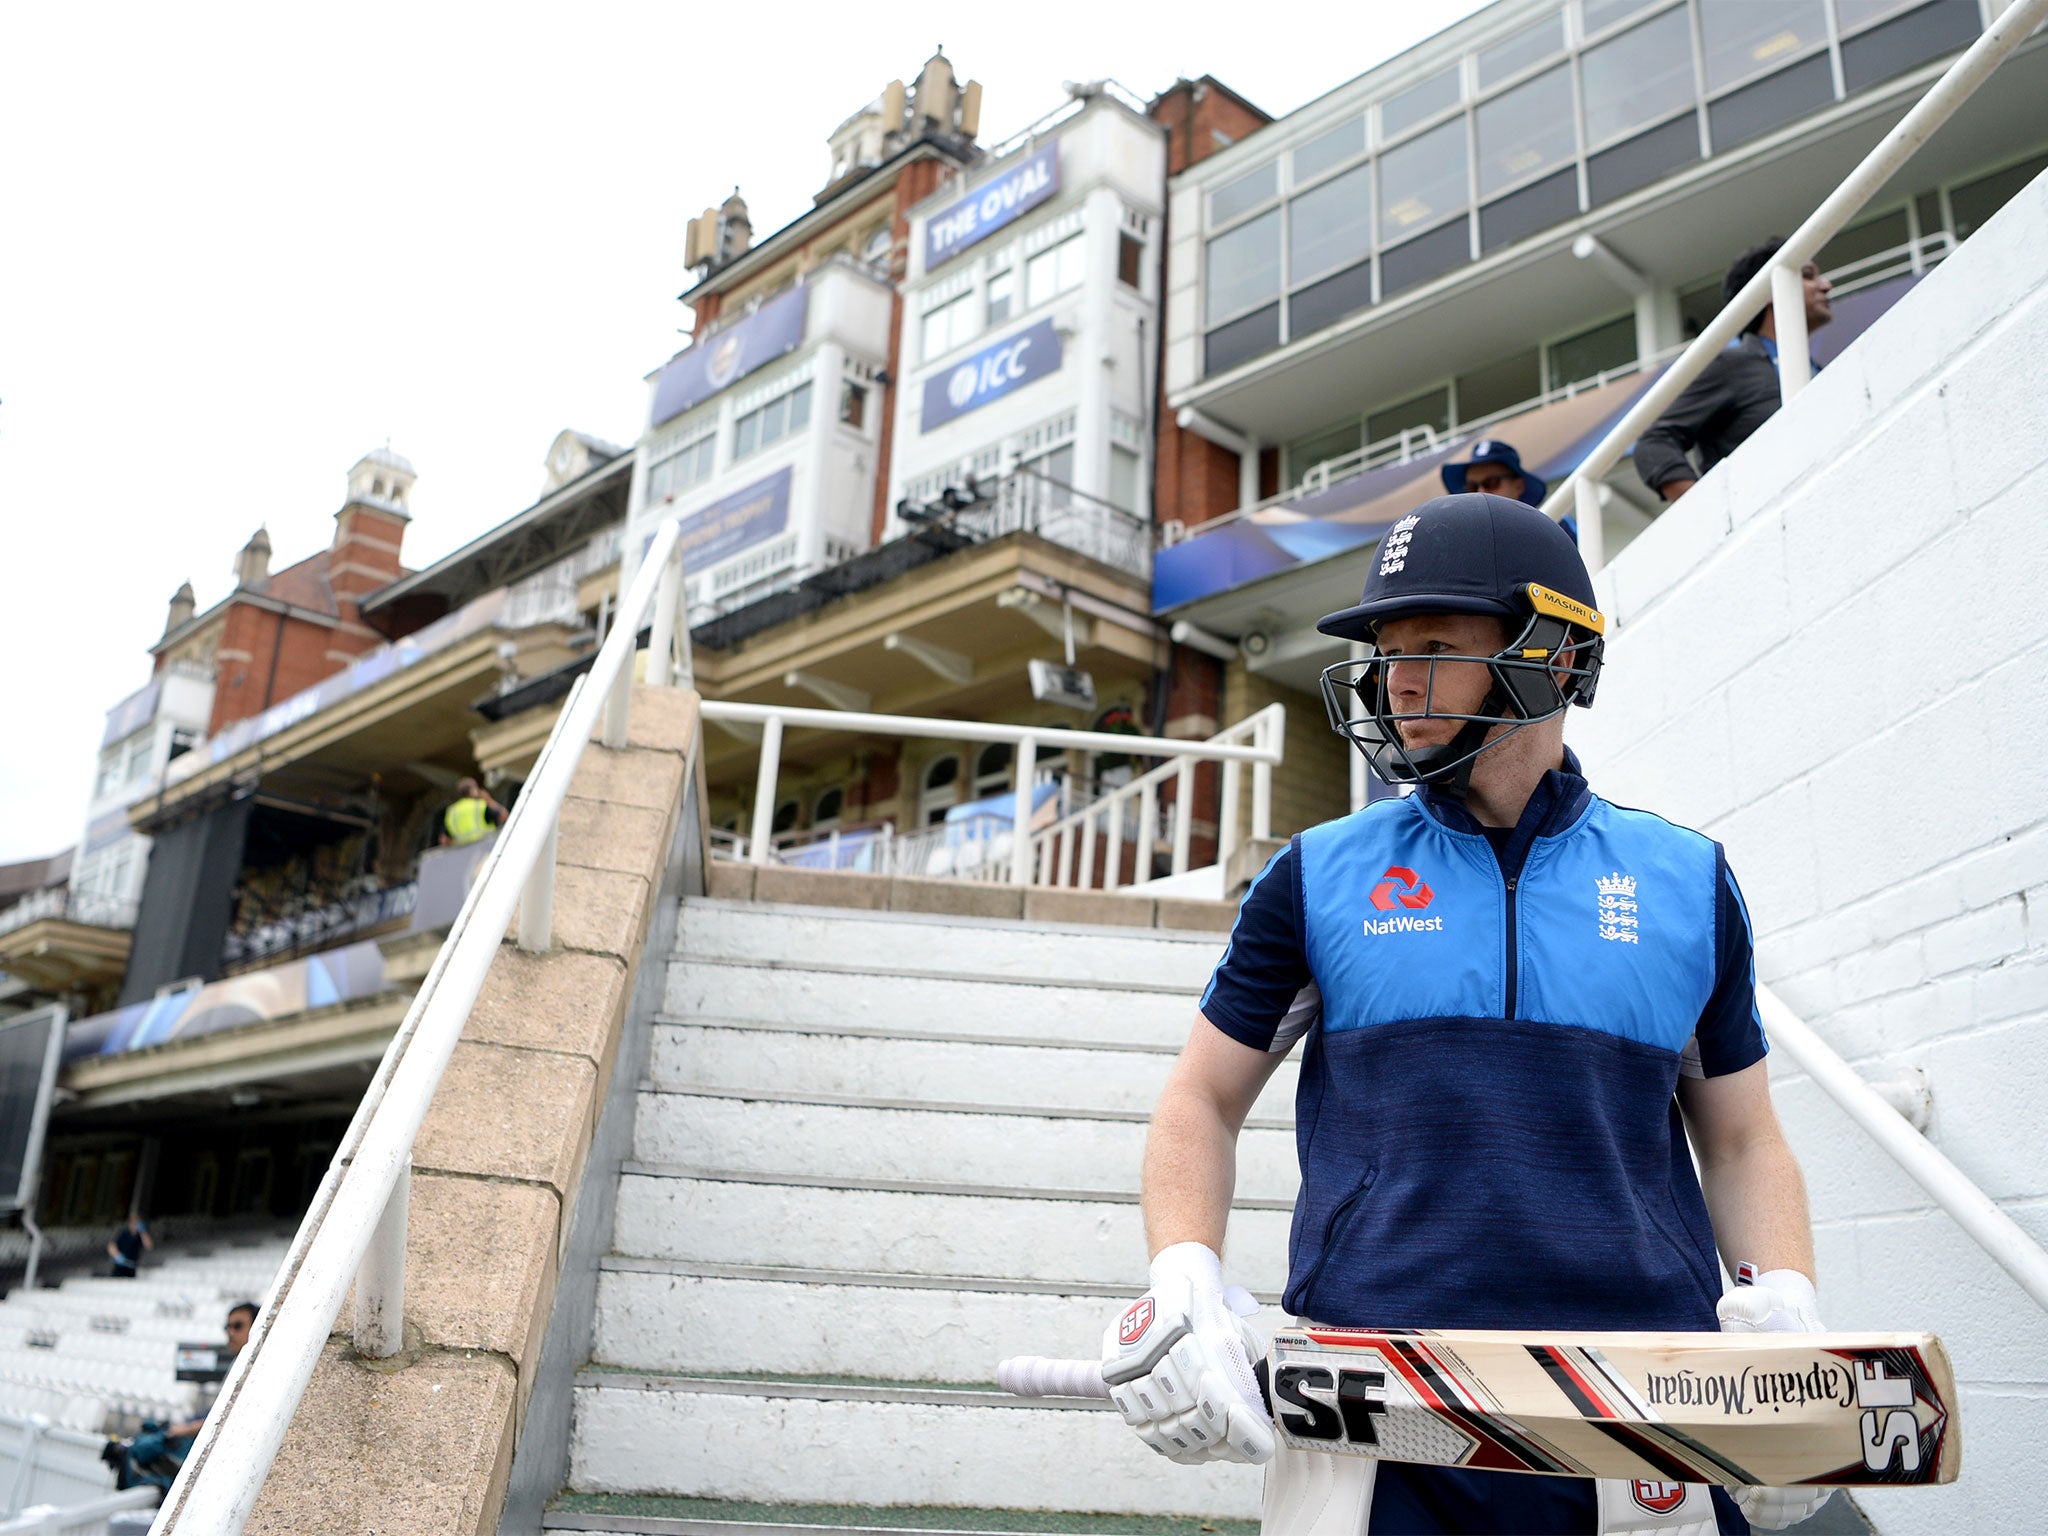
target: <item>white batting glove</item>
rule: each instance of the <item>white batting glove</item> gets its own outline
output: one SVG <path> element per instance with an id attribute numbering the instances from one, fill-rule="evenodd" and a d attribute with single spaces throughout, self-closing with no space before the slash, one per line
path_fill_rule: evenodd
<path id="1" fill-rule="evenodd" d="M 1264 1357 L 1266 1342 L 1244 1319 L 1256 1311 L 1256 1302 L 1240 1287 L 1224 1287 L 1220 1257 L 1204 1245 L 1188 1241 L 1165 1248 L 1151 1261 L 1151 1289 L 1105 1329 L 1102 1346 L 1103 1377 L 1122 1416 L 1154 1450 L 1183 1465 L 1215 1460 L 1262 1464 L 1273 1456 L 1276 1443 L 1272 1422 L 1263 1407 L 1251 1361 Z"/>
<path id="2" fill-rule="evenodd" d="M 1817 1333 L 1825 1331 L 1819 1317 L 1816 1291 L 1810 1279 L 1796 1270 L 1783 1269 L 1765 1272 L 1723 1295 L 1716 1307 L 1722 1331 L 1732 1333 L 1790 1332 Z M 1736 1502 L 1753 1527 L 1777 1531 L 1805 1520 L 1829 1501 L 1833 1488 L 1778 1488 L 1748 1487 L 1731 1490 Z"/>

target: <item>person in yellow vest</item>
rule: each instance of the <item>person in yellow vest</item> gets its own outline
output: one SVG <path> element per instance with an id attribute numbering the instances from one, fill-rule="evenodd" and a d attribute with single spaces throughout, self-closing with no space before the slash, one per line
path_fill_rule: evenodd
<path id="1" fill-rule="evenodd" d="M 464 777 L 457 784 L 457 798 L 444 812 L 441 846 L 459 846 L 479 840 L 504 822 L 507 815 L 505 808 L 472 778 Z"/>

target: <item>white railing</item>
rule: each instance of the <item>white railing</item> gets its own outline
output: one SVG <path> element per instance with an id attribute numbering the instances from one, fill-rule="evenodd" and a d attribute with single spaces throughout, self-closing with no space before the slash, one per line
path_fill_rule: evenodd
<path id="1" fill-rule="evenodd" d="M 988 815 L 899 832 L 892 826 L 771 834 L 763 858 L 752 859 L 749 851 L 758 846 L 761 808 L 774 800 L 758 801 L 754 835 L 713 831 L 713 855 L 730 860 L 881 874 L 901 874 L 1058 887 L 1112 890 L 1151 879 L 1151 863 L 1162 842 L 1170 851 L 1172 875 L 1187 874 L 1192 853 L 1195 764 L 1206 759 L 1221 762 L 1217 863 L 1224 864 L 1238 845 L 1243 764 L 1252 763 L 1251 825 L 1254 838 L 1271 836 L 1271 770 L 1284 759 L 1285 707 L 1276 703 L 1203 741 L 1116 735 L 1122 756 L 1165 758 L 1161 764 L 1121 785 L 1104 789 L 1080 808 L 1059 810 L 1051 824 L 1030 832 L 1028 856 L 1021 866 L 1012 859 L 1014 815 L 1023 807 L 1019 798 L 1010 817 Z M 902 728 L 895 733 L 952 741 L 963 739 L 959 721 L 887 716 Z M 1080 745 L 1064 738 L 1103 739 L 1104 733 L 1000 727 L 1054 749 Z M 726 713 L 729 705 L 708 700 L 702 707 L 708 719 L 755 719 Z M 832 711 L 800 710 L 781 712 L 837 722 L 845 718 Z M 1248 756 L 1215 757 L 1203 748 L 1244 747 Z M 1122 876 L 1125 843 L 1133 849 L 1131 879 Z"/>
<path id="2" fill-rule="evenodd" d="M 1029 532 L 1142 580 L 1150 578 L 1152 540 L 1149 525 L 1128 511 L 1078 491 L 1024 465 L 998 480 L 987 503 L 961 510 L 950 519 L 954 526 L 985 540 L 1020 531 Z"/>
<path id="3" fill-rule="evenodd" d="M 1170 762 L 1118 789 L 1084 811 L 1034 835 L 1032 857 L 1019 860 L 991 847 L 989 857 L 1014 885 L 1072 883 L 1072 848 L 1064 846 L 1051 866 L 1053 842 L 1076 836 L 1093 850 L 1093 816 L 1119 818 L 1131 797 L 1141 802 L 1133 828 L 1151 825 L 1160 784 L 1168 774 L 1175 778 L 1173 849 L 1175 874 L 1186 872 L 1192 836 L 1194 768 L 1201 761 L 1221 762 L 1225 790 L 1218 863 L 1224 861 L 1235 842 L 1236 800 L 1244 764 L 1252 765 L 1252 836 L 1270 837 L 1272 769 L 1284 758 L 1285 707 L 1273 704 L 1210 740 L 1190 740 L 1024 725 L 871 714 L 815 708 L 706 700 L 700 706 L 705 719 L 762 728 L 752 829 L 745 844 L 751 863 L 774 863 L 773 816 L 785 728 L 795 726 L 839 732 L 1012 745 L 1014 794 L 1011 828 L 1030 828 L 1034 817 L 1037 753 L 1041 748 L 1164 758 Z"/>
<path id="4" fill-rule="evenodd" d="M 618 619 L 587 672 L 573 687 L 524 787 L 360 1105 L 284 1261 L 272 1302 L 262 1310 L 152 1529 L 159 1532 L 239 1533 L 252 1510 L 352 1283 L 356 1293 L 352 1342 L 365 1357 L 388 1358 L 401 1349 L 407 1215 L 412 1146 L 488 970 L 516 913 L 519 948 L 537 953 L 550 945 L 558 821 L 571 781 L 600 716 L 605 746 L 626 745 L 635 639 L 642 620 L 653 610 L 648 684 L 689 683 L 689 647 L 677 647 L 681 581 L 677 522 L 662 524 L 618 608 Z"/>
<path id="5" fill-rule="evenodd" d="M 0 913 L 0 935 L 46 918 L 69 920 L 87 926 L 128 930 L 134 926 L 137 909 L 137 900 L 75 889 L 55 888 L 30 895 Z"/>
<path id="6" fill-rule="evenodd" d="M 14 1518 L 0 1521 L 0 1536 L 61 1536 L 66 1533 L 90 1530 L 104 1531 L 110 1516 L 128 1510 L 144 1510 L 156 1506 L 161 1493 L 153 1486 L 138 1486 L 123 1491 L 108 1493 L 82 1504 L 66 1507 L 38 1507 L 27 1509 Z"/>
<path id="7" fill-rule="evenodd" d="M 1811 379 L 1802 270 L 1983 82 L 2048 16 L 2048 0 L 2015 0 L 1781 246 L 1774 259 L 1740 290 L 1543 504 L 1553 518 L 1576 512 L 1581 552 L 1589 569 L 1596 572 L 1606 563 L 1599 497 L 1600 481 L 1634 442 L 1764 306 L 1773 313 L 1782 399 L 1788 403 Z"/>
<path id="8" fill-rule="evenodd" d="M 10 1519 L 29 1507 L 87 1500 L 112 1491 L 113 1473 L 101 1457 L 107 1437 L 58 1426 L 40 1414 L 0 1413 L 0 1520 Z"/>

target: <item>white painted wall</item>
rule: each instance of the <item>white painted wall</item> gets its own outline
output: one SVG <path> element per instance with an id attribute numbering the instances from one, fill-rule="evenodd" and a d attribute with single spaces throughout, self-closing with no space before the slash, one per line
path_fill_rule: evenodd
<path id="1" fill-rule="evenodd" d="M 1602 605 L 1619 621 L 1597 707 L 1573 721 L 1573 739 L 1601 793 L 1696 825 L 1725 842 L 1757 927 L 1759 974 L 1870 1080 L 1924 1067 L 1935 1095 L 1931 1138 L 2036 1238 L 2048 1239 L 2048 588 L 2048 177 L 2026 189 L 1738 452 L 1630 546 L 1601 577 Z M 1777 1104 L 1807 1175 L 1815 1220 L 1822 1314 L 1832 1327 L 1935 1329 L 1948 1341 L 1963 1385 L 1964 1475 L 1952 1488 L 1858 1497 L 1885 1535 L 2038 1530 L 2048 1523 L 2048 1318 L 1790 1064 L 1773 1058 Z"/>

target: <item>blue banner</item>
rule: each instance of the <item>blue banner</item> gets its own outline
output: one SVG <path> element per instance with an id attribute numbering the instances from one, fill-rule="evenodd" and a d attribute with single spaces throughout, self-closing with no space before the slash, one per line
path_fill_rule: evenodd
<path id="1" fill-rule="evenodd" d="M 792 469 L 788 466 L 683 518 L 679 538 L 686 570 L 697 571 L 783 533 L 788 523 Z"/>
<path id="2" fill-rule="evenodd" d="M 158 677 L 108 711 L 101 744 L 103 748 L 132 734 L 153 720 L 161 693 L 162 679 Z"/>
<path id="3" fill-rule="evenodd" d="M 803 284 L 763 304 L 754 313 L 679 353 L 665 365 L 657 382 L 650 425 L 660 425 L 798 346 L 803 337 L 807 303 L 807 288 Z"/>
<path id="4" fill-rule="evenodd" d="M 1059 188 L 1058 143 L 1048 144 L 1011 169 L 967 193 L 953 206 L 926 219 L 924 265 L 927 272 L 957 255 L 1053 196 Z"/>
<path id="5" fill-rule="evenodd" d="M 986 404 L 1035 379 L 1058 371 L 1062 364 L 1061 341 L 1050 317 L 967 357 L 956 366 L 925 380 L 920 431 L 926 432 Z"/>

